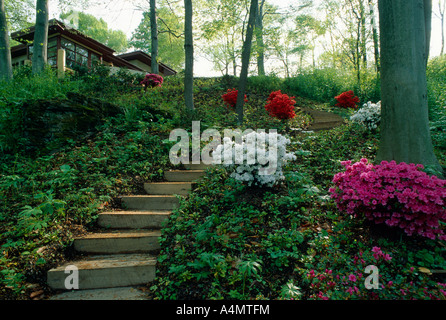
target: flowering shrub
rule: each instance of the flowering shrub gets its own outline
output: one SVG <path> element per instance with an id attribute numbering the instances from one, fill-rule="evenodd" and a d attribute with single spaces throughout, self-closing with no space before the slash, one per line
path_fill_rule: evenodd
<path id="1" fill-rule="evenodd" d="M 234 110 L 236 106 L 238 94 L 238 90 L 234 89 L 228 89 L 226 94 L 222 95 L 222 98 L 229 108 L 230 108 Z M 247 102 L 247 98 L 245 94 L 244 99 L 244 101 Z"/>
<path id="2" fill-rule="evenodd" d="M 360 101 L 358 97 L 354 96 L 354 92 L 350 90 L 339 95 L 334 98 L 339 102 L 335 105 L 339 107 L 348 109 L 349 108 L 356 109 L 357 105 Z"/>
<path id="3" fill-rule="evenodd" d="M 434 176 L 430 177 L 424 172 L 420 171 L 424 166 L 404 163 L 398 164 L 394 161 L 388 162 L 384 161 L 379 165 L 368 164 L 368 159 L 362 159 L 361 161 L 352 165 L 350 160 L 341 163 L 346 167 L 346 171 L 335 175 L 333 181 L 336 187 L 330 188 L 331 196 L 336 202 L 339 209 L 349 214 L 357 216 L 363 214 L 370 220 L 377 224 L 385 223 L 389 226 L 402 228 L 409 235 L 417 234 L 432 239 L 438 238 L 446 241 L 446 236 L 440 226 L 439 222 L 446 222 L 446 209 L 445 205 L 446 195 L 446 180 L 442 180 Z"/>
<path id="4" fill-rule="evenodd" d="M 294 109 L 295 102 L 294 97 L 290 97 L 286 94 L 282 94 L 280 90 L 271 93 L 267 101 L 268 103 L 265 108 L 271 116 L 282 120 L 293 119 L 296 115 Z"/>
<path id="5" fill-rule="evenodd" d="M 371 130 L 376 130 L 380 124 L 381 116 L 381 102 L 374 104 L 370 102 L 363 105 L 363 107 L 358 110 L 355 114 L 350 117 L 351 121 L 362 125 Z"/>
<path id="6" fill-rule="evenodd" d="M 256 132 L 254 131 L 242 136 L 241 143 L 235 142 L 231 138 L 225 137 L 222 144 L 217 147 L 213 154 L 213 159 L 215 164 L 222 164 L 232 172 L 230 176 L 238 180 L 247 183 L 248 185 L 267 186 L 271 187 L 275 185 L 280 181 L 284 179 L 283 171 L 282 170 L 285 163 L 290 160 L 293 160 L 297 157 L 291 153 L 287 153 L 286 147 L 291 141 L 280 134 L 274 133 Z"/>
<path id="7" fill-rule="evenodd" d="M 161 86 L 161 85 L 163 82 L 163 77 L 157 74 L 147 74 L 143 80 L 142 79 L 141 84 L 145 86 L 145 88 L 152 87 L 152 88 L 154 87 Z"/>
<path id="8" fill-rule="evenodd" d="M 304 281 L 309 285 L 309 300 L 379 300 L 402 299 L 406 300 L 415 299 L 423 299 L 442 300 L 446 298 L 446 284 L 431 280 L 427 277 L 422 278 L 414 267 L 407 264 L 401 264 L 388 253 L 383 252 L 381 248 L 376 246 L 371 249 L 361 250 L 353 256 L 352 255 L 340 253 L 338 249 L 336 255 L 328 257 L 322 258 L 323 262 L 321 265 L 321 270 L 310 269 L 303 272 Z M 377 281 L 372 285 L 377 285 L 377 289 L 367 289 L 366 285 L 369 275 L 366 271 L 367 266 L 375 266 L 379 274 Z M 391 272 L 398 269 L 398 276 Z"/>

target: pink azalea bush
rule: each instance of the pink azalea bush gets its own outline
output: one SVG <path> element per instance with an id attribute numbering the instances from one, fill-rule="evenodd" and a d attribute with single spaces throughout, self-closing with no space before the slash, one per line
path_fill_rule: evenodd
<path id="1" fill-rule="evenodd" d="M 142 86 L 143 84 L 146 90 L 149 87 L 154 87 L 161 86 L 164 80 L 163 77 L 157 74 L 147 74 L 143 80 L 141 82 Z"/>
<path id="2" fill-rule="evenodd" d="M 300 271 L 304 282 L 308 288 L 309 300 L 393 300 L 397 299 L 404 300 L 420 299 L 442 300 L 446 299 L 446 283 L 439 282 L 429 277 L 421 277 L 415 268 L 409 264 L 401 264 L 400 259 L 392 257 L 390 253 L 385 252 L 379 247 L 375 246 L 371 250 L 367 248 L 358 252 L 353 256 L 349 253 L 342 253 L 338 250 L 324 260 L 318 269 L 308 269 Z M 375 266 L 378 272 L 377 289 L 367 289 L 365 283 L 370 274 L 366 272 L 366 266 Z M 398 270 L 398 277 L 394 274 L 392 270 Z"/>
<path id="3" fill-rule="evenodd" d="M 446 236 L 440 224 L 446 222 L 446 180 L 442 180 L 434 176 L 429 176 L 421 170 L 424 166 L 420 165 L 384 161 L 379 165 L 370 164 L 367 159 L 363 159 L 359 162 L 354 164 L 350 161 L 341 162 L 346 170 L 335 175 L 333 181 L 335 187 L 330 188 L 331 197 L 336 201 L 338 208 L 342 211 L 355 216 L 364 216 L 368 219 L 378 224 L 385 223 L 389 226 L 402 228 L 409 235 L 418 235 L 432 239 L 446 240 Z"/>

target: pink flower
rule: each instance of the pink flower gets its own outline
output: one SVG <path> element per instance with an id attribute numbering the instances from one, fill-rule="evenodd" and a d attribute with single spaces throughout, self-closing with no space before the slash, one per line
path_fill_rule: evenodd
<path id="1" fill-rule="evenodd" d="M 350 274 L 348 278 L 350 281 L 355 282 L 357 281 L 357 279 L 355 275 L 351 274 Z"/>
<path id="2" fill-rule="evenodd" d="M 333 180 L 334 187 L 330 188 L 331 196 L 335 201 L 339 210 L 353 216 L 362 216 L 378 224 L 385 223 L 392 227 L 398 227 L 404 230 L 407 235 L 418 235 L 432 239 L 446 239 L 444 229 L 440 227 L 440 222 L 446 222 L 446 209 L 444 205 L 446 201 L 446 180 L 442 180 L 434 176 L 429 176 L 421 170 L 421 165 L 382 161 L 379 165 L 369 164 L 366 158 L 361 161 L 353 164 L 350 160 L 341 162 L 346 171 L 336 174 Z M 392 258 L 388 255 L 383 255 L 378 251 L 373 255 L 377 259 L 381 257 L 388 262 Z"/>

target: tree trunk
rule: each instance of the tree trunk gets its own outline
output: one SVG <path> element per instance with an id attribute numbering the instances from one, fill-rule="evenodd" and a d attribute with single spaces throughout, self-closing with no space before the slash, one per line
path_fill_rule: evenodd
<path id="1" fill-rule="evenodd" d="M 49 24 L 48 19 L 49 15 L 48 10 L 48 0 L 37 0 L 36 9 L 36 23 L 35 28 L 33 48 L 32 65 L 32 71 L 34 74 L 39 73 L 43 70 L 47 62 L 48 29 Z"/>
<path id="2" fill-rule="evenodd" d="M 158 53 L 158 29 L 157 25 L 156 4 L 156 0 L 150 0 L 150 12 L 151 34 L 151 68 L 152 73 L 157 74 L 159 74 Z"/>
<path id="3" fill-rule="evenodd" d="M 264 51 L 263 26 L 263 9 L 265 1 L 266 0 L 261 0 L 259 6 L 258 13 L 257 13 L 255 30 L 256 30 L 257 55 L 257 59 L 258 75 L 260 76 L 264 76 L 265 74 L 265 58 Z"/>
<path id="4" fill-rule="evenodd" d="M 426 71 L 430 36 L 431 17 L 428 12 L 431 7 L 431 0 L 379 0 L 379 9 L 381 44 L 381 87 L 382 105 L 381 140 L 377 158 L 378 162 L 382 160 L 421 164 L 428 166 L 441 172 L 442 168 L 434 155 L 428 120 L 427 83 Z"/>
<path id="5" fill-rule="evenodd" d="M 194 59 L 193 36 L 192 22 L 193 18 L 193 11 L 192 0 L 184 0 L 185 14 L 185 77 L 184 82 L 185 98 L 185 102 L 187 109 L 191 111 L 194 110 L 193 91 L 193 75 Z"/>
<path id="6" fill-rule="evenodd" d="M 0 80 L 4 79 L 8 80 L 12 79 L 12 71 L 11 54 L 9 42 L 9 35 L 4 3 L 4 0 L 0 0 Z"/>
<path id="7" fill-rule="evenodd" d="M 244 114 L 243 116 L 244 98 L 248 74 L 249 65 L 250 61 L 252 41 L 258 8 L 258 0 L 251 0 L 250 8 L 249 17 L 245 40 L 243 45 L 242 58 L 242 67 L 240 77 L 238 92 L 236 107 L 236 111 L 238 116 L 238 124 L 240 127 L 243 123 Z"/>
<path id="8" fill-rule="evenodd" d="M 380 58 L 379 43 L 379 39 L 376 20 L 375 11 L 373 0 L 369 0 L 370 12 L 372 29 L 373 39 L 374 48 L 375 64 L 375 68 L 378 73 L 380 72 Z"/>

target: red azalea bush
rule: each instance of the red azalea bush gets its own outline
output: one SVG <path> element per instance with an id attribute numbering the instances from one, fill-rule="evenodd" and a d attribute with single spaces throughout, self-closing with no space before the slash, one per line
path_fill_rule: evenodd
<path id="1" fill-rule="evenodd" d="M 296 101 L 295 102 L 295 97 L 290 97 L 286 94 L 283 94 L 280 90 L 271 93 L 268 99 L 268 104 L 264 107 L 269 113 L 272 117 L 275 117 L 282 120 L 293 119 L 296 115 L 294 110 Z"/>
<path id="2" fill-rule="evenodd" d="M 237 101 L 238 94 L 238 90 L 234 89 L 228 89 L 226 94 L 222 95 L 222 98 L 229 108 L 235 109 Z M 247 98 L 245 94 L 244 99 L 244 101 L 247 102 Z"/>
<path id="3" fill-rule="evenodd" d="M 141 84 L 145 86 L 145 88 L 150 87 L 154 87 L 161 86 L 161 85 L 163 82 L 163 77 L 157 74 L 147 74 L 143 80 L 142 79 Z"/>
<path id="4" fill-rule="evenodd" d="M 340 210 L 356 216 L 364 215 L 368 219 L 378 224 L 385 223 L 389 226 L 402 228 L 409 236 L 415 234 L 432 239 L 446 240 L 446 236 L 440 224 L 446 222 L 446 181 L 433 176 L 429 176 L 421 170 L 424 166 L 420 165 L 384 161 L 379 165 L 369 164 L 367 159 L 362 159 L 361 161 L 352 165 L 350 161 L 341 162 L 347 170 L 335 175 L 333 181 L 335 187 L 330 189 L 331 196 L 336 202 Z"/>
<path id="5" fill-rule="evenodd" d="M 357 105 L 360 101 L 358 97 L 354 96 L 354 92 L 350 90 L 339 95 L 334 98 L 339 102 L 335 105 L 339 107 L 348 109 L 349 108 L 356 109 Z"/>

